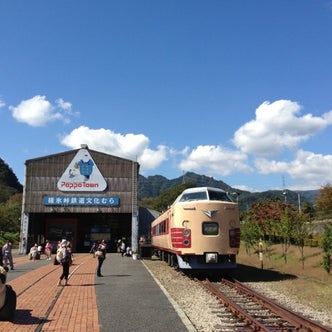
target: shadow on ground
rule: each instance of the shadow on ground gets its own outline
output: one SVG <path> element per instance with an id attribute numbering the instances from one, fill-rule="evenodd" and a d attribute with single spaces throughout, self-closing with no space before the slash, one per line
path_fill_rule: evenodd
<path id="1" fill-rule="evenodd" d="M 297 276 L 289 274 L 284 274 L 277 271 L 265 269 L 258 268 L 241 264 L 237 264 L 237 269 L 230 271 L 215 272 L 207 271 L 197 271 L 194 273 L 190 271 L 188 272 L 181 272 L 188 276 L 196 279 L 203 280 L 207 278 L 211 281 L 217 282 L 224 278 L 225 279 L 236 279 L 241 282 L 268 282 L 297 279 Z"/>
<path id="2" fill-rule="evenodd" d="M 15 313 L 15 317 L 13 321 L 11 321 L 15 324 L 20 325 L 33 325 L 40 324 L 41 322 L 45 323 L 50 321 L 47 319 L 43 320 L 39 317 L 32 316 L 31 313 L 32 310 L 17 309 Z"/>
<path id="3" fill-rule="evenodd" d="M 296 279 L 297 276 L 289 274 L 284 274 L 277 271 L 258 268 L 246 265 L 238 264 L 237 269 L 228 274 L 229 276 L 238 280 L 242 282 L 269 282 L 285 280 L 292 279 Z"/>

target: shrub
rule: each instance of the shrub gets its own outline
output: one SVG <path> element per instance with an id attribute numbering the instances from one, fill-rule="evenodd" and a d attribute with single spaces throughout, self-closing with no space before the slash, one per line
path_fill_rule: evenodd
<path id="1" fill-rule="evenodd" d="M 324 227 L 324 231 L 320 245 L 324 252 L 323 261 L 322 266 L 323 264 L 323 268 L 328 272 L 326 273 L 330 273 L 331 269 L 331 264 L 332 244 L 332 225 L 327 225 Z"/>

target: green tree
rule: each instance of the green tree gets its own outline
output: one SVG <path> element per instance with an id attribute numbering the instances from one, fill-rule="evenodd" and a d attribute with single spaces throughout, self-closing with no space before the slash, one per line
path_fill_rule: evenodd
<path id="1" fill-rule="evenodd" d="M 151 197 L 145 197 L 141 199 L 138 203 L 139 206 L 142 207 L 146 208 L 151 209 L 153 210 L 154 208 L 155 198 Z"/>
<path id="2" fill-rule="evenodd" d="M 304 215 L 299 216 L 294 225 L 293 233 L 293 237 L 295 242 L 297 246 L 300 251 L 302 264 L 302 268 L 304 269 L 304 264 L 305 258 L 304 251 L 305 245 L 307 241 L 312 233 L 313 227 L 312 223 L 310 221 L 310 216 L 308 219 L 308 215 L 302 214 Z"/>
<path id="3" fill-rule="evenodd" d="M 288 251 L 289 248 L 291 244 L 291 240 L 293 235 L 294 223 L 288 208 L 283 211 L 283 214 L 279 222 L 274 224 L 276 225 L 275 226 L 276 234 L 281 241 L 282 245 L 284 261 L 287 263 Z"/>
<path id="4" fill-rule="evenodd" d="M 2 232 L 17 233 L 19 233 L 20 229 L 20 222 L 22 202 L 22 194 L 16 194 L 12 196 L 4 203 L 0 203 L 0 228 Z"/>
<path id="5" fill-rule="evenodd" d="M 264 231 L 264 237 L 269 239 L 271 241 L 275 239 L 276 233 L 276 229 L 282 218 L 284 214 L 287 204 L 282 201 L 278 198 L 274 199 L 269 199 L 261 201 L 252 205 L 249 211 L 250 220 L 257 223 L 261 224 Z"/>
<path id="6" fill-rule="evenodd" d="M 327 218 L 332 216 L 332 187 L 329 183 L 320 189 L 320 193 L 316 200 L 317 216 L 321 218 Z"/>
<path id="7" fill-rule="evenodd" d="M 332 225 L 330 224 L 324 226 L 324 231 L 323 236 L 321 240 L 321 245 L 320 245 L 324 252 L 323 261 L 323 268 L 328 272 L 326 273 L 330 273 L 331 269 L 331 264 L 332 244 Z"/>
<path id="8" fill-rule="evenodd" d="M 313 204 L 309 202 L 305 201 L 302 205 L 302 213 L 310 220 L 314 218 L 315 214 L 315 208 Z"/>
<path id="9" fill-rule="evenodd" d="M 165 211 L 175 200 L 182 192 L 184 190 L 188 188 L 194 187 L 196 186 L 191 183 L 185 183 L 171 189 L 163 191 L 160 195 L 154 198 L 148 197 L 150 198 L 144 198 L 139 202 L 139 206 L 143 206 L 160 212 Z"/>
<path id="10" fill-rule="evenodd" d="M 288 250 L 292 240 L 294 224 L 298 215 L 298 211 L 294 206 L 287 203 L 278 198 L 274 199 L 269 199 L 261 201 L 252 205 L 249 211 L 250 221 L 260 223 L 264 233 L 264 239 L 267 239 L 269 244 L 276 241 L 281 241 L 283 248 L 283 256 L 285 260 L 285 263 L 287 263 Z"/>
<path id="11" fill-rule="evenodd" d="M 251 254 L 251 249 L 258 244 L 260 239 L 264 237 L 264 231 L 261 224 L 256 222 L 252 222 L 249 217 L 248 215 L 243 221 L 241 224 L 241 240 L 244 242 L 247 254 Z"/>

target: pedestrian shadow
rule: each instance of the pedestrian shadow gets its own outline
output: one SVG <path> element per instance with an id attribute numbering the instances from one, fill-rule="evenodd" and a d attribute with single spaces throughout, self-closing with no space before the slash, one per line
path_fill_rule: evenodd
<path id="1" fill-rule="evenodd" d="M 86 287 L 99 285 L 104 283 L 85 283 L 83 284 L 77 285 L 73 285 L 75 286 Z"/>
<path id="2" fill-rule="evenodd" d="M 114 277 L 130 277 L 133 275 L 125 274 L 114 274 L 110 276 Z"/>
<path id="3" fill-rule="evenodd" d="M 39 317 L 32 316 L 31 313 L 32 310 L 24 309 L 16 309 L 15 314 L 14 320 L 12 322 L 13 324 L 22 325 L 31 325 L 40 324 L 41 322 L 45 323 L 50 321 L 46 319 L 42 319 Z"/>

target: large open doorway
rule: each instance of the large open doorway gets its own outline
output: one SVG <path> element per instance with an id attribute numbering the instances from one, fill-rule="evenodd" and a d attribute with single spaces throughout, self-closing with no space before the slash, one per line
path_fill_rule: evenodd
<path id="1" fill-rule="evenodd" d="M 77 218 L 46 218 L 46 236 L 49 241 L 51 241 L 54 250 L 56 249 L 57 243 L 63 239 L 70 241 L 72 249 L 75 252 L 77 249 Z"/>

